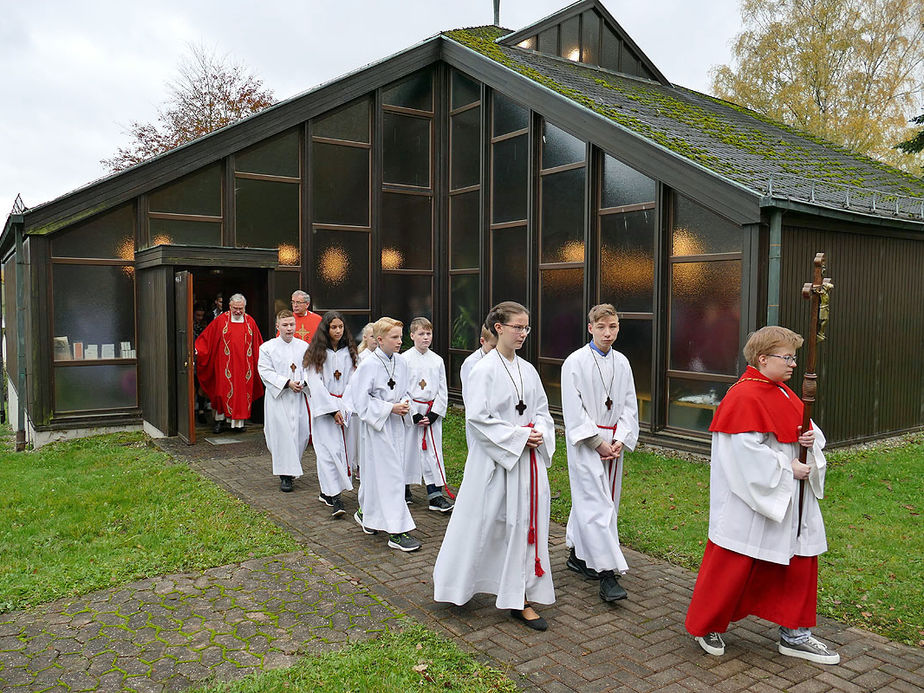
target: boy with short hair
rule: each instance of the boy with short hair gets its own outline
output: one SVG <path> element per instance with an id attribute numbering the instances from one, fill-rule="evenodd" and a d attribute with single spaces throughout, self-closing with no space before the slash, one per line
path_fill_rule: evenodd
<path id="1" fill-rule="evenodd" d="M 497 346 L 497 337 L 489 331 L 485 325 L 482 325 L 481 330 L 480 343 L 480 347 L 466 358 L 463 363 L 460 370 L 460 376 L 462 391 L 463 404 L 467 412 L 468 406 L 466 399 L 466 392 L 468 388 L 468 382 L 472 369 L 481 359 Z M 472 448 L 472 433 L 466 420 L 466 439 L 468 448 Z"/>
<path id="2" fill-rule="evenodd" d="M 368 535 L 381 530 L 389 533 L 388 547 L 407 552 L 420 549 L 421 543 L 407 533 L 416 528 L 403 497 L 405 428 L 410 425 L 408 392 L 409 384 L 407 362 L 397 353 L 402 343 L 402 322 L 384 316 L 374 324 L 373 330 L 378 346 L 374 353 L 359 365 L 351 379 L 344 399 L 351 402 L 359 420 L 359 466 L 363 470 L 359 491 L 360 508 L 353 517 Z"/>
<path id="3" fill-rule="evenodd" d="M 414 425 L 408 428 L 405 446 L 405 501 L 411 502 L 410 484 L 419 484 L 422 476 L 426 485 L 429 510 L 446 513 L 452 510 L 453 505 L 443 494 L 443 489 L 446 485 L 445 474 L 442 458 L 442 420 L 448 407 L 448 388 L 443 359 L 429 349 L 433 335 L 433 324 L 425 317 L 415 317 L 410 324 L 410 336 L 415 346 L 400 354 L 408 365 L 409 379 L 410 416 Z"/>
<path id="4" fill-rule="evenodd" d="M 587 330 L 592 336 L 591 342 L 571 354 L 564 362 L 561 373 L 561 389 L 572 503 L 566 534 L 566 542 L 571 550 L 566 567 L 591 579 L 600 579 L 599 596 L 607 602 L 625 599 L 628 593 L 618 583 L 617 575 L 627 572 L 628 566 L 619 545 L 617 521 L 622 479 L 622 460 L 626 449 L 634 450 L 639 434 L 638 409 L 632 373 L 627 358 L 611 347 L 619 332 L 619 319 L 612 304 L 600 304 L 589 310 Z"/>

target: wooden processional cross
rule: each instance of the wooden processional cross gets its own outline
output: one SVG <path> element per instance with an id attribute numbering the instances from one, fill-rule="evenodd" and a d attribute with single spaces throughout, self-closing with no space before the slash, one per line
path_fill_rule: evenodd
<path id="1" fill-rule="evenodd" d="M 810 301 L 810 331 L 807 343 L 807 356 L 802 386 L 802 397 L 804 408 L 801 431 L 809 431 L 812 409 L 817 397 L 816 344 L 824 340 L 829 311 L 829 291 L 834 287 L 831 278 L 823 278 L 825 253 L 816 253 L 814 260 L 813 282 L 803 284 L 802 297 Z M 797 536 L 801 533 L 803 510 L 805 481 L 800 479 Z M 807 448 L 799 445 L 799 461 L 805 464 L 807 457 Z"/>

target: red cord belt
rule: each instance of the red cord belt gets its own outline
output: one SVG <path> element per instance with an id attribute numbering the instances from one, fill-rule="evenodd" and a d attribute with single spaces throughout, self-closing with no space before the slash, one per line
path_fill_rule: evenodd
<path id="1" fill-rule="evenodd" d="M 436 443 L 431 424 L 423 429 L 421 449 L 427 451 L 427 432 L 429 431 L 434 453 L 443 483 L 443 487 L 450 498 L 455 500 L 455 495 L 453 494 L 446 481 L 442 463 L 440 460 Z M 426 414 L 429 414 L 435 401 L 433 400 L 424 400 L 414 399 L 414 403 L 427 404 Z"/>
<path id="2" fill-rule="evenodd" d="M 538 462 L 535 448 L 529 448 L 530 456 L 529 522 L 528 537 L 528 544 L 534 545 L 534 554 L 535 558 L 534 569 L 536 577 L 542 577 L 544 573 L 539 557 L 537 537 L 538 511 L 538 490 L 537 486 L 538 468 Z M 531 422 L 522 427 L 533 428 L 535 423 Z"/>

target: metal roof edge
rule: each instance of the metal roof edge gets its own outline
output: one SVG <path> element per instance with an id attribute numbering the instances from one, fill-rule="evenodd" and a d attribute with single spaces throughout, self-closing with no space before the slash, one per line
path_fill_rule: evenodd
<path id="1" fill-rule="evenodd" d="M 760 206 L 762 210 L 777 209 L 802 213 L 809 215 L 846 221 L 874 226 L 879 226 L 916 232 L 924 238 L 924 220 L 916 221 L 912 219 L 904 219 L 873 214 L 851 209 L 833 207 L 818 202 L 814 203 L 786 198 L 781 198 L 764 195 L 760 200 Z"/>

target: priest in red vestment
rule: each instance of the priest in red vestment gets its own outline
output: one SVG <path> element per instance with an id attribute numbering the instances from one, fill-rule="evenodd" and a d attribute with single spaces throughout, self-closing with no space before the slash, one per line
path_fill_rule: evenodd
<path id="1" fill-rule="evenodd" d="M 783 327 L 767 326 L 751 334 L 743 350 L 749 366 L 720 403 L 710 427 L 712 434 L 709 537 L 685 622 L 688 631 L 708 654 L 723 655 L 726 646 L 721 636 L 732 622 L 752 614 L 779 624 L 779 653 L 821 664 L 838 664 L 840 655 L 812 635 L 810 628 L 816 624 L 818 556 L 828 548 L 818 500 L 823 497 L 826 462 L 822 450 L 826 441 L 814 422 L 810 430 L 802 431 L 803 402 L 784 382 L 790 379 L 796 363 L 795 353 L 803 341 L 801 336 Z M 806 463 L 799 462 L 799 446 L 807 448 Z M 800 492 L 803 496 L 803 511 L 799 512 Z"/>
<path id="2" fill-rule="evenodd" d="M 197 372 L 201 386 L 209 397 L 215 418 L 213 433 L 220 433 L 225 420 L 229 421 L 232 432 L 243 432 L 244 422 L 250 418 L 252 403 L 263 394 L 263 385 L 257 371 L 259 348 L 263 341 L 255 321 L 245 313 L 246 299 L 240 294 L 234 294 L 229 301 L 229 312 L 218 314 L 195 341 Z"/>
<path id="3" fill-rule="evenodd" d="M 311 300 L 309 294 L 301 290 L 296 290 L 291 297 L 292 310 L 296 320 L 296 328 L 295 337 L 309 343 L 322 319 L 322 316 L 309 310 Z"/>

